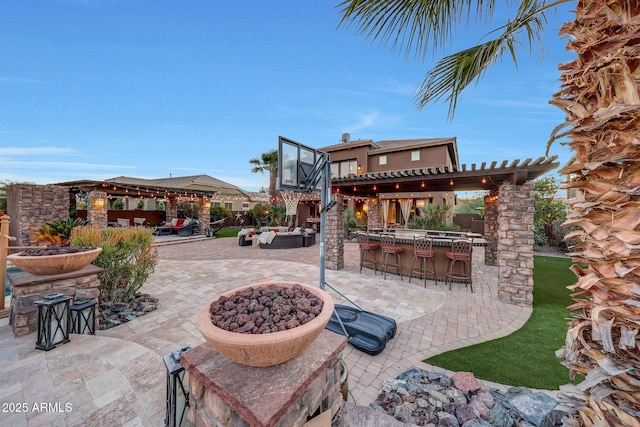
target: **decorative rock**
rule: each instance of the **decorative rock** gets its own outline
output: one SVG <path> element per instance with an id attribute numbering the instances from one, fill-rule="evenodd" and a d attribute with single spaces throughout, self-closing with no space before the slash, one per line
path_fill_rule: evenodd
<path id="1" fill-rule="evenodd" d="M 444 371 L 427 372 L 413 367 L 402 374 L 396 380 L 384 379 L 383 388 L 371 408 L 385 412 L 406 423 L 411 423 L 422 426 L 443 427 L 482 427 L 486 426 L 507 427 L 553 427 L 564 426 L 562 419 L 573 410 L 559 404 L 553 399 L 540 392 L 533 393 L 530 389 L 513 387 L 504 393 L 494 390 L 477 389 L 464 391 L 452 385 L 456 384 L 466 388 L 474 388 L 475 376 L 466 372 L 454 379 L 448 377 Z"/>
<path id="2" fill-rule="evenodd" d="M 480 384 L 473 374 L 468 372 L 457 372 L 452 375 L 453 385 L 458 389 L 464 391 L 474 391 L 479 390 L 482 388 Z"/>
<path id="3" fill-rule="evenodd" d="M 455 415 L 459 422 L 464 423 L 470 420 L 476 419 L 478 418 L 475 414 L 472 408 L 468 405 L 464 404 L 456 405 L 455 411 Z"/>
<path id="4" fill-rule="evenodd" d="M 557 406 L 558 402 L 554 399 L 541 392 L 535 393 L 525 393 L 515 396 L 509 401 L 514 408 L 523 419 L 532 423 L 537 426 L 540 426 L 549 413 Z"/>

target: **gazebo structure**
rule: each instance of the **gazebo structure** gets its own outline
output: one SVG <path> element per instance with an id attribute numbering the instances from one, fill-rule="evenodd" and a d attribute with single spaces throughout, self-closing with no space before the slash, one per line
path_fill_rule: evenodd
<path id="1" fill-rule="evenodd" d="M 533 300 L 533 187 L 531 181 L 558 167 L 557 156 L 530 159 L 498 162 L 476 164 L 436 168 L 419 168 L 349 175 L 331 179 L 333 198 L 337 201 L 336 208 L 327 212 L 327 268 L 340 269 L 344 267 L 342 224 L 343 199 L 351 197 L 365 198 L 368 215 L 367 228 L 381 228 L 379 194 L 396 192 L 416 196 L 427 191 L 467 191 L 484 190 L 490 192 L 485 198 L 484 236 L 487 243 L 485 253 L 485 264 L 498 266 L 499 282 L 499 299 L 504 302 L 521 305 L 531 305 Z"/>

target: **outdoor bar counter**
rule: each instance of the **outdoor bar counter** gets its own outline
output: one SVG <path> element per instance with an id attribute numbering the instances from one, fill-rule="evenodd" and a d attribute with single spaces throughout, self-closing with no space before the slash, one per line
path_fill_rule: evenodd
<path id="1" fill-rule="evenodd" d="M 404 248 L 404 250 L 400 255 L 400 261 L 403 276 L 408 276 L 411 270 L 411 266 L 414 253 L 414 237 L 427 237 L 433 239 L 433 246 L 436 270 L 436 278 L 444 282 L 448 268 L 449 260 L 446 256 L 446 252 L 451 250 L 452 241 L 455 239 L 464 239 L 471 240 L 474 247 L 486 247 L 486 242 L 481 234 L 460 232 L 442 232 L 435 230 L 393 229 L 372 229 L 368 234 L 369 238 L 372 243 L 378 243 L 381 247 L 375 251 L 376 259 L 378 263 L 378 269 L 382 269 L 382 265 L 384 260 L 384 256 L 380 242 L 380 233 L 393 233 L 396 237 L 396 246 Z M 454 272 L 462 272 L 462 263 L 457 263 Z M 394 255 L 389 254 L 389 263 L 395 262 Z M 415 268 L 420 268 L 420 258 L 416 259 Z M 431 261 L 428 261 L 428 267 L 431 268 Z M 389 270 L 389 273 L 394 274 L 393 270 Z M 365 265 L 365 269 L 370 267 Z M 418 277 L 416 273 L 413 277 Z M 427 278 L 432 278 L 429 274 Z"/>

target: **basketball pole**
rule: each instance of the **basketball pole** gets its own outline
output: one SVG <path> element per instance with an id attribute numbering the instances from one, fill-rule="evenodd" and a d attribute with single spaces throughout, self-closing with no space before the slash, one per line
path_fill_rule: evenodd
<path id="1" fill-rule="evenodd" d="M 330 167 L 330 163 L 328 159 L 328 154 L 322 154 L 324 163 L 322 170 L 321 201 L 320 235 L 320 260 L 319 283 L 320 289 L 325 290 L 325 276 L 326 254 L 326 212 L 332 206 L 329 206 L 331 196 L 329 187 Z"/>

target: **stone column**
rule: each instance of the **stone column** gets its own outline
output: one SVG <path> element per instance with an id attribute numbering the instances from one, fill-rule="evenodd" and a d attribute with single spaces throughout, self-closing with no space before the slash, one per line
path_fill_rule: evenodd
<path id="1" fill-rule="evenodd" d="M 381 228 L 382 224 L 381 225 L 380 202 L 378 198 L 370 198 L 366 200 L 367 212 L 367 230 L 370 230 L 374 228 Z"/>
<path id="2" fill-rule="evenodd" d="M 484 205 L 485 209 L 484 214 L 484 237 L 487 243 L 485 250 L 485 265 L 497 266 L 497 250 L 498 240 L 497 217 L 498 213 L 497 209 L 498 203 L 497 204 L 498 199 L 497 194 L 492 194 L 484 197 Z"/>
<path id="3" fill-rule="evenodd" d="M 166 221 L 169 222 L 174 218 L 177 218 L 178 206 L 178 202 L 177 198 L 167 198 L 165 204 L 166 217 Z"/>
<path id="4" fill-rule="evenodd" d="M 87 219 L 90 224 L 103 228 L 107 227 L 108 220 L 107 207 L 108 209 L 107 194 L 108 193 L 99 191 L 90 191 L 87 201 Z M 100 199 L 102 204 L 100 207 L 99 203 Z"/>
<path id="5" fill-rule="evenodd" d="M 534 242 L 533 231 L 533 224 L 534 208 L 533 203 L 534 193 L 532 184 L 517 185 L 509 184 L 503 184 L 499 190 L 497 211 L 498 233 L 498 244 L 499 298 L 501 302 L 526 306 L 531 306 L 533 301 L 533 246 Z"/>
<path id="6" fill-rule="evenodd" d="M 210 208 L 205 207 L 205 203 L 209 203 L 205 200 L 198 201 L 199 210 L 198 217 L 198 234 L 203 236 L 206 228 L 210 227 L 211 218 L 210 215 Z"/>
<path id="7" fill-rule="evenodd" d="M 344 246 L 343 197 L 340 193 L 333 194 L 333 199 L 336 200 L 336 205 L 326 212 L 326 237 L 325 260 L 325 267 L 334 270 L 339 270 L 344 268 Z"/>

